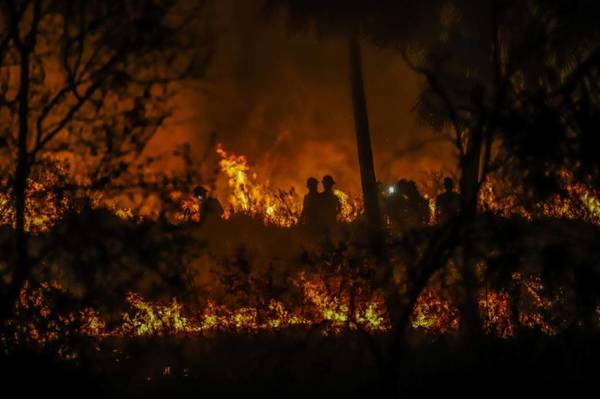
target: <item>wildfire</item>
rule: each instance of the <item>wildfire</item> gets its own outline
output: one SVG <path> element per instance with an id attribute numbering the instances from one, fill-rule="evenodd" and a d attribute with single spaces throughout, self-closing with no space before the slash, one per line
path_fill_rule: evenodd
<path id="1" fill-rule="evenodd" d="M 122 314 L 123 324 L 110 335 L 136 336 L 155 335 L 199 335 L 221 331 L 250 332 L 265 330 L 276 330 L 296 326 L 321 326 L 324 334 L 339 333 L 344 330 L 360 328 L 373 333 L 387 332 L 389 328 L 385 308 L 381 299 L 377 297 L 363 301 L 351 312 L 350 299 L 348 295 L 335 296 L 329 293 L 323 280 L 318 277 L 307 279 L 302 273 L 294 283 L 302 289 L 304 296 L 304 306 L 300 309 L 289 310 L 282 302 L 272 299 L 263 306 L 232 309 L 209 301 L 203 311 L 195 315 L 185 315 L 182 305 L 175 299 L 166 304 L 147 301 L 135 293 L 128 293 L 127 302 L 133 311 Z"/>
<path id="2" fill-rule="evenodd" d="M 294 190 L 274 192 L 268 186 L 257 181 L 257 175 L 251 172 L 245 156 L 227 153 L 219 143 L 216 150 L 219 159 L 219 165 L 221 170 L 227 178 L 231 193 L 228 198 L 229 206 L 225 217 L 229 218 L 232 213 L 248 214 L 253 217 L 261 217 L 266 224 L 271 224 L 285 227 L 289 227 L 297 223 L 300 215 L 300 201 Z"/>
<path id="3" fill-rule="evenodd" d="M 360 329 L 374 334 L 387 333 L 390 329 L 390 320 L 381 293 L 370 291 L 365 282 L 353 281 L 343 276 L 326 277 L 318 274 L 307 276 L 301 273 L 292 281 L 302 294 L 302 303 L 292 306 L 274 298 L 258 305 L 233 308 L 209 300 L 200 312 L 190 312 L 175 298 L 165 303 L 148 300 L 131 291 L 125 299 L 128 311 L 122 313 L 120 323 L 115 326 L 106 321 L 99 312 L 92 308 L 74 309 L 58 309 L 53 300 L 66 293 L 58 283 L 44 283 L 36 288 L 26 285 L 21 292 L 16 311 L 16 318 L 8 323 L 14 332 L 10 339 L 17 342 L 33 342 L 42 346 L 59 345 L 65 358 L 73 355 L 60 344 L 64 338 L 79 335 L 93 338 L 214 334 L 219 331 L 250 332 L 285 329 L 291 327 L 317 327 L 325 334 L 335 334 Z M 301 210 L 301 197 L 294 191 L 273 190 L 252 171 L 245 156 L 228 153 L 219 145 L 216 150 L 221 171 L 227 179 L 229 194 L 225 219 L 239 213 L 258 218 L 268 225 L 290 227 L 297 224 Z M 529 328 L 538 328 L 546 334 L 556 334 L 560 328 L 548 316 L 564 297 L 561 293 L 549 298 L 540 280 L 534 277 L 515 279 L 523 290 L 518 315 L 511 314 L 516 309 L 508 292 L 486 290 L 479 295 L 478 304 L 484 332 L 504 338 L 514 336 L 516 324 Z M 566 197 L 556 196 L 544 204 L 539 204 L 536 211 L 529 212 L 520 206 L 517 195 L 498 196 L 491 181 L 485 181 L 480 193 L 480 207 L 506 218 L 516 214 L 529 220 L 540 216 L 577 219 L 600 225 L 600 195 L 584 185 L 571 183 L 565 178 Z M 26 212 L 28 232 L 45 232 L 60 220 L 71 204 L 71 199 L 53 188 L 61 183 L 55 172 L 41 173 L 28 182 Z M 419 297 L 412 313 L 411 324 L 414 329 L 438 334 L 454 333 L 459 329 L 460 315 L 455 305 L 434 289 L 426 289 Z M 172 192 L 169 199 L 181 205 L 174 222 L 199 220 L 200 202 L 182 192 Z M 350 223 L 362 214 L 362 204 L 341 190 L 334 190 L 341 203 L 340 221 Z M 9 192 L 0 195 L 0 225 L 14 225 L 13 202 Z M 108 199 L 97 198 L 93 205 L 107 208 L 122 219 L 141 220 L 132 209 L 119 207 Z M 427 197 L 434 224 L 435 200 Z M 8 339 L 5 335 L 0 341 L 6 343 Z"/>
<path id="4" fill-rule="evenodd" d="M 22 289 L 17 309 L 17 319 L 10 322 L 19 341 L 27 341 L 43 346 L 56 342 L 67 336 L 75 334 L 96 338 L 117 337 L 196 335 L 212 334 L 220 331 L 243 332 L 253 332 L 269 330 L 279 330 L 295 326 L 318 327 L 325 334 L 337 334 L 347 330 L 363 329 L 371 333 L 386 333 L 390 328 L 384 303 L 379 295 L 368 297 L 360 292 L 355 295 L 341 289 L 339 278 L 326 283 L 318 274 L 307 279 L 303 273 L 294 280 L 294 285 L 300 288 L 303 294 L 302 306 L 292 309 L 274 298 L 262 306 L 232 308 L 209 301 L 200 313 L 187 313 L 182 304 L 175 298 L 166 303 L 148 301 L 138 294 L 131 292 L 127 294 L 126 301 L 128 311 L 122 313 L 120 324 L 109 329 L 106 322 L 96 310 L 90 308 L 62 313 L 54 309 L 54 297 L 65 295 L 65 290 L 57 283 L 43 283 L 39 288 L 33 289 L 28 284 Z"/>
<path id="5" fill-rule="evenodd" d="M 482 320 L 484 331 L 502 338 L 507 338 L 514 335 L 514 327 L 512 322 L 510 305 L 511 301 L 509 293 L 500 291 L 490 291 L 486 290 L 479 295 L 479 308 Z"/>
<path id="6" fill-rule="evenodd" d="M 434 225 L 437 223 L 436 208 L 436 202 L 434 198 L 430 198 L 427 194 L 423 197 L 427 200 L 429 209 L 429 219 L 428 224 L 430 225 Z"/>
<path id="7" fill-rule="evenodd" d="M 512 193 L 504 195 L 497 192 L 501 188 L 497 181 L 488 178 L 483 183 L 479 192 L 479 208 L 483 211 L 488 211 L 494 214 L 505 217 L 511 217 L 517 215 L 522 217 L 528 220 L 532 220 L 533 215 L 522 207 L 519 203 L 519 199 L 516 194 Z"/>
<path id="8" fill-rule="evenodd" d="M 251 171 L 245 156 L 229 153 L 219 144 L 216 150 L 219 159 L 219 167 L 227 178 L 230 194 L 228 198 L 229 208 L 226 214 L 227 219 L 234 213 L 239 213 L 261 218 L 267 224 L 275 225 L 283 227 L 289 227 L 297 224 L 300 216 L 302 205 L 302 199 L 293 188 L 288 191 L 278 190 L 273 190 L 266 184 L 259 182 L 257 174 Z M 359 200 L 353 198 L 337 188 L 333 193 L 339 198 L 341 205 L 341 211 L 337 218 L 342 222 L 352 222 L 362 213 L 362 207 Z"/>
<path id="9" fill-rule="evenodd" d="M 68 345 L 69 340 L 81 336 L 96 340 L 110 337 L 177 336 L 209 336 L 220 332 L 247 333 L 282 330 L 293 327 L 319 329 L 323 335 L 338 334 L 359 329 L 372 334 L 388 334 L 391 327 L 387 309 L 380 293 L 370 291 L 363 282 L 349 280 L 340 276 L 326 278 L 319 274 L 308 276 L 301 272 L 292 283 L 302 291 L 302 300 L 293 307 L 273 298 L 260 305 L 232 308 L 209 300 L 201 311 L 189 312 L 175 297 L 168 302 L 150 301 L 133 292 L 128 293 L 126 299 L 127 310 L 121 314 L 121 321 L 110 326 L 96 310 L 88 307 L 79 311 L 57 308 L 57 304 L 66 293 L 59 283 L 43 283 L 37 288 L 26 285 L 21 292 L 16 310 L 16 318 L 7 323 L 12 332 L 9 336 L 0 336 L 0 343 L 5 345 L 28 343 L 42 347 L 55 346 L 62 358 L 73 358 L 77 356 Z M 558 333 L 560 326 L 547 318 L 560 298 L 550 299 L 542 293 L 544 289 L 539 280 L 534 277 L 523 279 L 519 274 L 514 280 L 522 283 L 524 291 L 516 318 L 512 317 L 511 298 L 506 291 L 481 290 L 478 302 L 483 331 L 487 334 L 509 339 L 515 335 L 515 323 L 529 329 L 538 328 L 548 336 Z M 434 289 L 428 288 L 421 293 L 412 312 L 411 325 L 413 329 L 431 334 L 453 334 L 459 330 L 460 314 L 456 306 Z"/>
<path id="10" fill-rule="evenodd" d="M 412 327 L 416 329 L 422 329 L 429 332 L 443 333 L 454 332 L 458 330 L 459 324 L 459 317 L 458 310 L 447 300 L 441 297 L 434 290 L 428 289 L 421 293 L 418 298 L 413 311 L 411 322 Z"/>
<path id="11" fill-rule="evenodd" d="M 130 292 L 127 296 L 126 301 L 133 309 L 133 314 L 123 313 L 123 325 L 115 331 L 117 334 L 138 336 L 147 335 L 162 335 L 166 332 L 173 334 L 189 333 L 194 331 L 193 323 L 187 318 L 182 315 L 182 305 L 178 303 L 174 298 L 171 303 L 167 305 L 160 305 L 147 302 L 137 294 Z"/>
<path id="12" fill-rule="evenodd" d="M 338 220 L 342 222 L 349 223 L 357 219 L 361 215 L 362 211 L 362 203 L 359 199 L 353 198 L 349 195 L 342 191 L 338 189 L 333 189 L 334 193 L 338 198 L 340 202 L 341 206 L 341 210 L 338 216 Z"/>
<path id="13" fill-rule="evenodd" d="M 288 191 L 271 188 L 267 182 L 262 182 L 250 166 L 245 156 L 228 152 L 219 144 L 216 149 L 219 167 L 226 179 L 229 190 L 224 218 L 228 219 L 235 214 L 244 214 L 262 220 L 265 224 L 283 227 L 292 227 L 298 223 L 302 208 L 302 197 L 292 188 Z M 533 210 L 528 210 L 522 205 L 518 195 L 513 192 L 502 193 L 503 186 L 499 181 L 488 178 L 482 185 L 479 194 L 479 209 L 506 217 L 517 215 L 529 220 L 541 217 L 576 219 L 600 225 L 600 194 L 580 183 L 574 183 L 566 171 L 563 176 L 564 195 L 555 195 L 550 200 L 536 205 Z M 26 228 L 29 232 L 42 233 L 52 228 L 72 206 L 72 199 L 68 193 L 64 193 L 59 188 L 66 180 L 66 170 L 59 160 L 46 160 L 52 167 L 44 168 L 27 181 Z M 171 201 L 179 204 L 176 212 L 170 220 L 174 223 L 185 222 L 196 222 L 200 220 L 200 205 L 197 199 L 183 192 L 175 191 L 167 194 Z M 101 193 L 92 193 L 90 201 L 94 208 L 107 208 L 118 217 L 127 220 L 139 221 L 151 216 L 147 214 L 143 216 L 133 209 L 119 204 L 115 199 L 107 198 Z M 334 193 L 340 201 L 341 209 L 338 220 L 345 223 L 351 223 L 363 213 L 362 201 L 339 189 L 335 189 Z M 14 225 L 14 201 L 9 189 L 0 194 L 0 225 Z M 430 224 L 435 224 L 435 198 L 426 195 L 430 211 Z M 4 180 L 3 185 L 7 186 L 8 182 Z M 153 213 L 158 215 L 160 210 Z"/>
<path id="14" fill-rule="evenodd" d="M 580 183 L 569 183 L 566 187 L 566 196 L 562 196 L 556 195 L 547 203 L 541 205 L 543 215 L 548 217 L 561 218 L 575 220 L 581 220 L 598 225 L 600 225 L 600 196 L 588 187 Z"/>
<path id="15" fill-rule="evenodd" d="M 45 183 L 32 179 L 28 179 L 26 198 L 25 215 L 25 227 L 26 231 L 36 233 L 46 232 L 61 219 L 70 202 L 68 197 L 50 189 L 54 183 L 52 177 L 46 175 Z M 0 225 L 8 225 L 14 227 L 16 222 L 15 217 L 13 196 L 9 193 L 0 193 Z"/>
<path id="16" fill-rule="evenodd" d="M 564 298 L 564 293 L 560 292 L 556 295 L 550 296 L 545 292 L 544 286 L 539 276 L 535 276 L 524 281 L 523 283 L 527 297 L 527 311 L 519 313 L 519 322 L 524 326 L 531 329 L 537 328 L 547 335 L 555 335 L 559 332 L 560 326 L 556 321 L 549 317 Z"/>
<path id="17" fill-rule="evenodd" d="M 367 331 L 374 332 L 384 332 L 389 330 L 389 321 L 386 308 L 380 295 L 367 296 L 362 294 L 364 290 L 358 282 L 349 282 L 340 277 L 331 278 L 327 281 L 318 275 L 308 280 L 304 274 L 300 274 L 295 284 L 303 289 L 306 305 L 311 311 L 311 319 L 318 323 L 326 322 L 332 331 L 341 331 L 347 328 L 351 329 L 362 328 Z"/>
<path id="18" fill-rule="evenodd" d="M 562 182 L 564 191 L 563 195 L 556 194 L 546 201 L 535 205 L 531 211 L 524 208 L 516 193 L 498 194 L 501 188 L 499 182 L 488 179 L 483 183 L 479 195 L 479 206 L 481 210 L 485 210 L 504 217 L 509 217 L 517 215 L 529 220 L 541 217 L 545 217 L 574 220 L 582 220 L 589 223 L 600 225 L 600 194 L 583 184 L 572 182 L 572 178 L 566 172 L 562 174 Z"/>

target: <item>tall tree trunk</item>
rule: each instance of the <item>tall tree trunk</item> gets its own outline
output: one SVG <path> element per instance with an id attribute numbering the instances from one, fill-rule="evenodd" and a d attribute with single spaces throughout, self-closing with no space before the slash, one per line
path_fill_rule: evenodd
<path id="1" fill-rule="evenodd" d="M 363 80 L 361 54 L 359 39 L 357 33 L 350 35 L 349 44 L 349 53 L 350 75 L 358 155 L 361 178 L 361 182 L 366 218 L 369 230 L 376 252 L 381 252 L 383 245 L 383 234 L 374 166 L 369 126 L 366 100 Z"/>
<path id="2" fill-rule="evenodd" d="M 463 214 L 469 217 L 474 216 L 477 210 L 477 206 L 481 163 L 481 157 L 483 141 L 483 133 L 479 127 L 475 127 L 470 134 L 469 140 L 463 162 L 460 184 L 462 203 L 462 210 Z"/>
<path id="3" fill-rule="evenodd" d="M 476 269 L 477 264 L 473 242 L 467 236 L 462 245 L 462 262 L 461 269 L 464 291 L 464 298 L 459 306 L 461 314 L 461 332 L 464 342 L 471 342 L 479 337 L 481 330 L 481 320 L 478 307 L 479 285 L 477 280 Z M 481 126 L 475 126 L 470 133 L 466 151 L 463 161 L 460 185 L 462 202 L 462 211 L 464 218 L 468 224 L 477 214 L 479 188 L 481 173 L 481 161 L 484 142 L 483 132 Z"/>
<path id="4" fill-rule="evenodd" d="M 22 50 L 21 54 L 20 75 L 20 85 L 18 97 L 19 115 L 18 114 L 19 125 L 18 138 L 17 159 L 13 189 L 13 194 L 15 202 L 15 241 L 16 257 L 12 279 L 6 299 L 2 305 L 0 316 L 1 324 L 11 316 L 20 292 L 29 275 L 29 266 L 28 235 L 25 224 L 26 195 L 27 181 L 29 174 L 29 164 L 27 144 L 28 132 L 29 102 L 29 50 Z"/>
<path id="5" fill-rule="evenodd" d="M 398 292 L 393 282 L 393 270 L 386 255 L 384 237 L 381 219 L 378 191 L 374 167 L 367 108 L 363 79 L 360 43 L 358 33 L 354 31 L 349 38 L 349 58 L 350 78 L 358 156 L 365 213 L 371 249 L 379 262 L 380 270 L 385 271 L 380 275 L 376 286 L 384 287 L 386 305 L 390 312 L 390 316 L 393 328 L 391 346 L 383 350 L 375 345 L 374 353 L 380 363 L 382 382 L 387 389 L 389 396 L 397 397 L 400 359 L 404 360 L 404 326 L 400 314 L 402 306 Z"/>

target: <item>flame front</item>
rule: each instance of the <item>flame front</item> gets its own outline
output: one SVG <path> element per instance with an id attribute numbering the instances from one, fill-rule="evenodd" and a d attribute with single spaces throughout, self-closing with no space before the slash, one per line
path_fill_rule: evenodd
<path id="1" fill-rule="evenodd" d="M 61 285 L 46 283 L 35 289 L 28 285 L 22 290 L 17 307 L 16 319 L 8 322 L 15 332 L 12 337 L 0 337 L 1 342 L 9 340 L 34 342 L 40 345 L 53 345 L 63 338 L 79 334 L 97 339 L 113 336 L 135 337 L 142 336 L 199 335 L 225 331 L 250 332 L 298 327 L 319 327 L 324 334 L 333 334 L 360 329 L 374 334 L 390 332 L 390 320 L 382 295 L 360 287 L 355 291 L 348 289 L 356 286 L 356 282 L 341 284 L 347 277 L 339 275 L 328 279 L 318 273 L 310 277 L 300 273 L 292 283 L 302 292 L 302 305 L 290 305 L 274 298 L 260 305 L 232 308 L 209 300 L 201 312 L 187 312 L 183 304 L 175 298 L 166 303 L 150 301 L 131 291 L 125 299 L 129 310 L 124 312 L 118 325 L 110 324 L 96 309 L 88 308 L 58 313 L 48 301 L 48 297 L 62 292 Z M 228 153 L 218 145 L 219 166 L 227 180 L 229 195 L 225 218 L 240 214 L 248 215 L 270 225 L 288 228 L 297 224 L 301 210 L 301 198 L 292 188 L 289 192 L 273 190 L 253 173 L 244 156 Z M 552 310 L 564 300 L 566 294 L 559 292 L 553 296 L 545 292 L 541 279 L 530 276 L 516 279 L 523 292 L 517 307 L 508 292 L 486 290 L 480 293 L 478 302 L 483 329 L 490 334 L 506 338 L 515 335 L 515 327 L 536 328 L 547 334 L 557 334 L 561 324 L 551 319 Z M 538 206 L 534 214 L 520 207 L 516 196 L 501 199 L 496 196 L 492 185 L 488 180 L 480 192 L 480 205 L 484 209 L 505 217 L 517 214 L 529 220 L 541 216 L 583 220 L 600 226 L 600 196 L 584 185 L 570 182 L 565 174 L 566 198 L 556 197 Z M 27 227 L 30 232 L 44 233 L 59 221 L 71 204 L 68 196 L 59 196 L 51 189 L 55 183 L 50 173 L 29 182 L 27 206 Z M 454 303 L 435 290 L 427 289 L 421 293 L 412 312 L 411 324 L 414 329 L 436 334 L 455 333 L 460 325 L 460 315 Z M 362 211 L 361 203 L 341 190 L 334 190 L 341 203 L 340 221 L 348 223 L 359 217 Z M 181 203 L 181 221 L 198 221 L 200 209 L 198 200 L 187 197 L 185 193 L 171 193 L 171 197 Z M 12 198 L 7 193 L 0 195 L 1 224 L 13 225 Z M 110 201 L 99 200 L 97 205 L 106 207 L 119 217 L 135 221 L 142 219 L 131 210 L 109 205 Z M 435 200 L 428 197 L 431 214 L 435 215 Z M 65 358 L 74 356 L 68 349 L 61 349 Z"/>
<path id="2" fill-rule="evenodd" d="M 22 289 L 17 306 L 16 318 L 7 323 L 14 333 L 0 338 L 3 345 L 26 342 L 42 347 L 58 345 L 60 357 L 71 358 L 78 356 L 63 341 L 79 336 L 100 339 L 111 337 L 178 336 L 206 336 L 221 332 L 248 333 L 283 330 L 289 328 L 318 328 L 323 335 L 338 334 L 359 329 L 371 334 L 388 334 L 391 328 L 388 312 L 380 292 L 367 290 L 364 282 L 348 280 L 342 276 L 325 278 L 320 274 L 307 275 L 301 272 L 292 282 L 302 293 L 301 303 L 291 307 L 274 298 L 261 305 L 233 308 L 209 300 L 200 312 L 188 312 L 176 298 L 166 302 L 150 301 L 133 292 L 127 293 L 126 302 L 128 310 L 122 313 L 120 322 L 109 325 L 97 311 L 88 307 L 78 311 L 60 312 L 54 309 L 55 298 L 66 294 L 59 283 L 44 283 L 34 289 L 28 284 Z M 513 304 L 514 299 L 505 291 L 481 290 L 478 301 L 482 331 L 503 338 L 514 337 L 516 322 L 523 328 L 537 329 L 548 335 L 557 334 L 561 328 L 560 321 L 554 320 L 552 314 L 564 295 L 548 297 L 538 277 L 533 276 L 525 279 L 517 272 L 514 281 L 522 283 L 523 292 L 519 304 Z M 412 312 L 411 325 L 414 330 L 430 334 L 455 334 L 460 328 L 460 312 L 452 300 L 444 298 L 436 289 L 427 288 L 421 293 Z"/>
<path id="3" fill-rule="evenodd" d="M 244 214 L 260 218 L 267 224 L 285 227 L 290 227 L 298 223 L 302 207 L 302 200 L 293 187 L 290 191 L 273 190 L 266 184 L 259 182 L 256 174 L 251 171 L 245 156 L 229 153 L 219 144 L 216 150 L 219 160 L 220 169 L 226 177 L 230 193 L 228 197 L 229 208 L 226 213 L 225 218 L 229 218 L 234 214 Z M 338 216 L 339 221 L 349 223 L 355 220 L 362 213 L 362 207 L 359 200 L 353 198 L 341 190 L 335 188 L 334 193 L 340 201 L 341 210 Z"/>

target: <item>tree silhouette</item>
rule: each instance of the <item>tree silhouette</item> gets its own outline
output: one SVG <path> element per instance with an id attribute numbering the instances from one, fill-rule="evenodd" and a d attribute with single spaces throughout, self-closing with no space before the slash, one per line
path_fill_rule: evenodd
<path id="1" fill-rule="evenodd" d="M 125 172 L 130 164 L 141 157 L 146 144 L 171 111 L 177 81 L 201 76 L 210 54 L 206 33 L 191 23 L 199 14 L 202 2 L 186 3 L 168 0 L 137 1 L 133 0 L 82 1 L 6 0 L 0 7 L 0 117 L 3 122 L 2 135 L 7 161 L 15 164 L 14 170 L 9 177 L 14 200 L 16 255 L 10 285 L 2 302 L 0 320 L 7 318 L 18 294 L 32 267 L 28 252 L 28 232 L 26 228 L 26 204 L 29 180 L 39 161 L 49 157 L 68 158 L 75 172 L 86 177 L 79 180 L 89 187 L 105 185 Z"/>
<path id="2" fill-rule="evenodd" d="M 361 38 L 365 36 L 378 43 L 384 38 L 389 41 L 392 36 L 395 43 L 408 43 L 416 40 L 420 27 L 415 29 L 415 21 L 420 21 L 427 25 L 425 21 L 435 15 L 435 7 L 439 2 L 381 1 L 377 2 L 361 1 L 321 1 L 269 0 L 266 9 L 271 12 L 286 5 L 288 21 L 292 29 L 301 29 L 314 24 L 320 34 L 337 35 L 348 39 L 350 82 L 353 104 L 353 109 L 363 196 L 365 207 L 365 214 L 376 252 L 380 252 L 383 233 L 377 193 L 377 187 L 372 153 L 367 104 L 364 87 L 360 43 Z"/>
<path id="3" fill-rule="evenodd" d="M 568 169 L 589 184 L 596 180 L 598 168 L 590 151 L 598 135 L 592 133 L 594 108 L 597 104 L 598 87 L 596 83 L 599 63 L 598 27 L 595 22 L 598 16 L 598 3 L 591 1 L 506 1 L 492 0 L 479 2 L 460 0 L 451 3 L 437 27 L 437 37 L 416 52 L 404 52 L 405 59 L 415 71 L 425 77 L 426 83 L 416 108 L 420 117 L 438 130 L 452 129 L 458 154 L 465 213 L 476 212 L 479 187 L 487 175 L 502 168 L 530 188 L 546 195 L 557 191 L 561 173 Z"/>
<path id="4" fill-rule="evenodd" d="M 430 42 L 417 49 L 403 51 L 404 58 L 414 71 L 422 75 L 426 83 L 416 108 L 420 117 L 436 129 L 452 131 L 458 155 L 463 205 L 462 226 L 458 225 L 446 241 L 437 243 L 442 248 L 463 247 L 463 278 L 467 294 L 462 311 L 464 329 L 473 330 L 480 324 L 477 318 L 476 297 L 478 288 L 475 276 L 475 249 L 467 235 L 476 222 L 480 186 L 491 172 L 502 173 L 516 183 L 520 183 L 524 193 L 548 195 L 558 192 L 564 171 L 574 174 L 576 179 L 590 183 L 597 180 L 597 164 L 582 148 L 596 141 L 594 116 L 598 95 L 597 76 L 599 63 L 597 3 L 588 1 L 477 1 L 460 0 L 447 3 Z M 423 269 L 437 270 L 442 264 L 443 258 L 430 256 L 429 266 L 422 264 Z M 450 236 L 463 236 L 458 241 Z"/>

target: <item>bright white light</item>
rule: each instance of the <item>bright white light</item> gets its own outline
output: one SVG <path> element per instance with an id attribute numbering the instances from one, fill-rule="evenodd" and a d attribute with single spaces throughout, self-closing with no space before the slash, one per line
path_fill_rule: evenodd
<path id="1" fill-rule="evenodd" d="M 394 194 L 395 192 L 395 186 L 391 185 L 393 186 L 389 186 L 388 189 L 388 193 L 390 194 Z"/>

